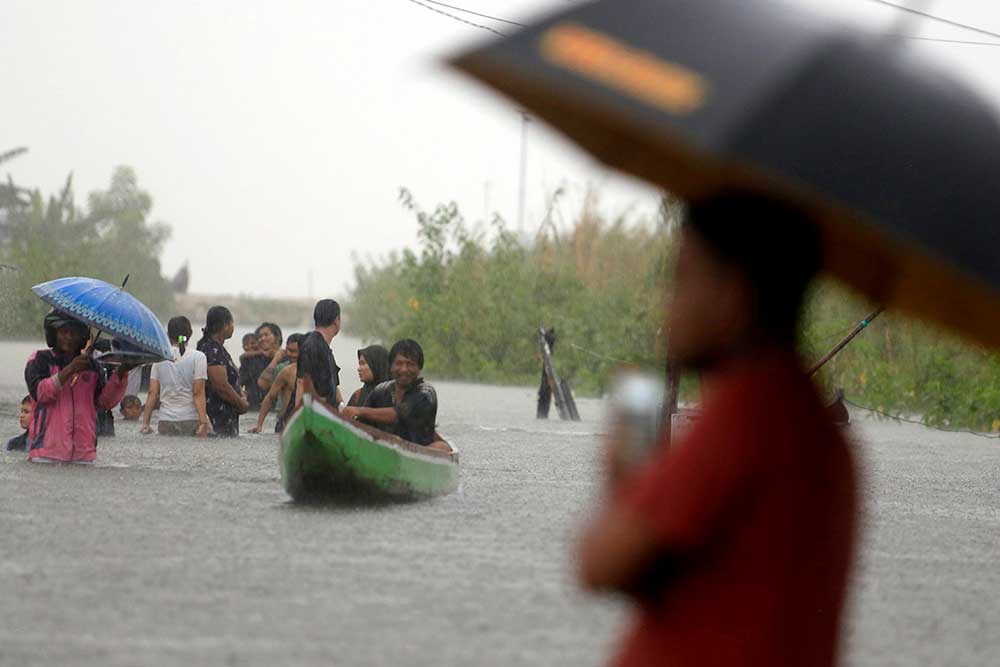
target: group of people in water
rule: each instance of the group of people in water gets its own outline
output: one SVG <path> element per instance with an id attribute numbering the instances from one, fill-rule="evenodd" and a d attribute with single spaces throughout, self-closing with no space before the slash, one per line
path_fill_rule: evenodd
<path id="1" fill-rule="evenodd" d="M 26 449 L 32 461 L 94 462 L 101 414 L 118 406 L 125 418 L 142 419 L 140 433 L 153 434 L 153 413 L 159 411 L 155 431 L 161 435 L 230 437 L 238 435 L 240 416 L 257 409 L 257 418 L 249 433 L 261 433 L 268 414 L 277 412 L 275 431 L 279 434 L 306 394 L 343 418 L 358 421 L 418 445 L 451 450 L 436 433 L 437 397 L 434 388 L 423 380 L 424 355 L 419 343 L 410 339 L 399 340 L 389 350 L 378 344 L 358 350 L 358 376 L 362 384 L 343 405 L 339 371 L 330 344 L 341 328 L 340 304 L 330 298 L 318 301 L 313 311 L 314 331 L 290 334 L 285 341 L 280 326 L 267 321 L 243 338 L 243 350 L 238 367 L 224 345 L 234 334 L 235 322 L 232 313 L 222 305 L 209 308 L 202 337 L 192 345 L 193 328 L 187 316 L 171 317 L 166 328 L 174 358 L 152 364 L 145 407 L 135 395 L 127 394 L 129 375 L 139 369 L 126 361 L 112 369 L 91 355 L 91 330 L 86 324 L 63 312 L 53 310 L 42 322 L 48 347 L 32 354 L 24 370 L 28 393 L 22 403 L 20 424 L 25 433 L 8 441 L 7 449 Z"/>

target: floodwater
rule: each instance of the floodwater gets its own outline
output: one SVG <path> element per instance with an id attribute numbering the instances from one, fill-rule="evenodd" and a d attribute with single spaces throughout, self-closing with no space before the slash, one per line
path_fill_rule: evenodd
<path id="1" fill-rule="evenodd" d="M 440 429 L 462 452 L 462 489 L 456 494 L 416 503 L 372 508 L 300 507 L 290 503 L 279 485 L 275 434 L 205 441 L 139 435 L 137 423 L 116 422 L 118 437 L 101 440 L 96 467 L 28 465 L 23 453 L 0 452 L 0 663 L 15 665 L 335 664 L 340 665 L 603 665 L 627 616 L 621 602 L 581 595 L 573 587 L 569 554 L 574 530 L 597 494 L 595 465 L 604 408 L 598 400 L 579 400 L 582 423 L 534 420 L 534 390 L 437 382 L 441 401 Z M 854 582 L 844 661 L 852 665 L 990 665 L 1000 653 L 1000 567 L 1000 514 L 997 509 L 1000 442 L 861 419 L 853 429 L 867 472 L 864 488 L 867 530 Z M 0 343 L 0 435 L 16 435 L 16 404 L 24 391 L 20 368 L 34 344 Z M 357 341 L 337 337 L 334 344 L 346 390 L 357 386 L 354 364 Z"/>

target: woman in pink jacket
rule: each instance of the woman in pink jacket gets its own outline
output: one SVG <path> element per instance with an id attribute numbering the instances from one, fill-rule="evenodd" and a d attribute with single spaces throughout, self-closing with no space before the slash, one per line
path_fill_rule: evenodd
<path id="1" fill-rule="evenodd" d="M 35 352 L 30 356 L 25 369 L 25 377 L 33 408 L 28 437 L 29 460 L 41 462 L 66 462 L 89 463 L 96 459 L 96 431 L 97 409 L 111 410 L 120 402 L 126 392 L 128 367 L 123 364 L 106 382 L 91 356 L 83 352 L 90 333 L 89 326 L 67 314 L 54 310 L 45 317 L 44 326 L 48 349 Z"/>

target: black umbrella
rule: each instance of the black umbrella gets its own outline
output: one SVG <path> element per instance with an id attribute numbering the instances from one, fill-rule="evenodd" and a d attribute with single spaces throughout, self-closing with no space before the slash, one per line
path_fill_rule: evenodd
<path id="1" fill-rule="evenodd" d="M 824 230 L 827 270 L 876 301 L 952 327 L 980 342 L 1000 347 L 1000 229 L 990 218 L 1000 212 L 1000 128 L 992 108 L 928 61 L 888 38 L 848 30 L 830 20 L 772 0 L 607 0 L 577 8 L 455 58 L 452 64 L 493 86 L 556 127 L 601 160 L 690 198 L 731 186 L 759 189 L 794 199 L 812 211 Z"/>

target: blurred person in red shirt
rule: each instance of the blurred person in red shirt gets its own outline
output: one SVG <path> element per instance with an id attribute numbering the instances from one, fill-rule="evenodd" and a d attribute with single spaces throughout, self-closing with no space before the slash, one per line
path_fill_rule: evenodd
<path id="1" fill-rule="evenodd" d="M 622 667 L 637 665 L 833 665 L 837 660 L 839 632 L 855 542 L 856 500 L 855 466 L 845 440 L 828 419 L 817 391 L 802 369 L 796 350 L 798 322 L 806 289 L 822 263 L 817 227 L 789 204 L 742 192 L 725 192 L 692 203 L 682 230 L 670 322 L 669 352 L 679 364 L 702 375 L 703 413 L 688 433 L 671 446 L 661 441 L 642 465 L 627 469 L 628 443 L 612 434 L 607 445 L 608 489 L 605 503 L 585 528 L 578 549 L 578 576 L 585 589 L 626 593 L 635 600 L 635 618 L 614 663 Z"/>

